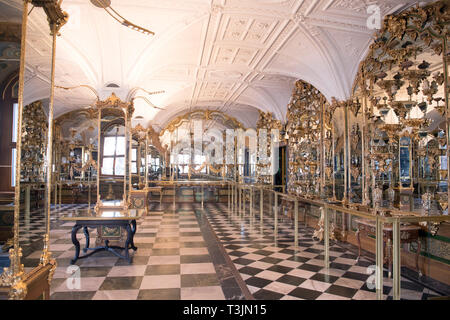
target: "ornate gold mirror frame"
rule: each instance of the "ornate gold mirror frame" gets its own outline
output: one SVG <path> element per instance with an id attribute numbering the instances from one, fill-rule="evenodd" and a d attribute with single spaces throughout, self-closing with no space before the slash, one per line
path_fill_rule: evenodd
<path id="1" fill-rule="evenodd" d="M 19 77 L 17 141 L 16 148 L 17 152 L 16 159 L 14 211 L 14 229 L 13 248 L 9 250 L 10 260 L 10 267 L 5 269 L 0 278 L 0 287 L 9 291 L 8 293 L 9 299 L 36 299 L 42 296 L 48 299 L 49 292 L 49 288 L 56 265 L 56 261 L 52 259 L 49 247 L 51 198 L 52 182 L 52 161 L 53 151 L 52 147 L 53 137 L 54 86 L 55 67 L 56 38 L 60 29 L 68 21 L 68 15 L 62 11 L 57 1 L 46 1 L 24 0 L 22 16 L 22 26 L 21 51 Z M 24 87 L 25 59 L 26 54 L 25 50 L 27 35 L 28 8 L 30 3 L 36 7 L 42 7 L 48 18 L 52 40 L 50 91 L 47 140 L 47 148 L 46 155 L 47 159 L 46 166 L 47 175 L 46 182 L 46 194 L 47 198 L 45 210 L 45 219 L 46 231 L 43 241 L 43 250 L 40 259 L 39 265 L 28 273 L 24 273 L 24 268 L 21 263 L 22 249 L 19 243 L 20 192 L 21 190 L 21 153 L 22 145 L 21 141 L 22 131 Z M 32 289 L 28 290 L 31 284 Z"/>
<path id="2" fill-rule="evenodd" d="M 239 169 L 243 172 L 242 165 L 225 164 L 226 161 L 220 164 L 215 164 L 209 163 L 207 159 L 202 163 L 194 163 L 196 160 L 190 157 L 190 164 L 175 164 L 176 160 L 173 153 L 173 149 L 178 143 L 179 128 L 184 131 L 183 125 L 188 125 L 191 136 L 191 146 L 192 144 L 193 133 L 191 127 L 192 121 L 197 120 L 202 120 L 204 125 L 203 130 L 205 132 L 214 126 L 214 124 L 219 123 L 228 128 L 247 130 L 243 124 L 235 118 L 221 111 L 205 109 L 199 109 L 178 116 L 168 122 L 160 133 L 160 142 L 155 144 L 156 141 L 153 129 L 150 126 L 150 136 L 153 137 L 151 142 L 156 148 L 164 159 L 166 167 L 171 171 L 170 178 L 173 181 L 177 175 L 175 174 L 181 166 L 190 181 L 192 175 L 199 174 L 204 171 L 208 174 L 212 174 L 223 179 L 234 176 L 235 178 L 244 176 L 232 172 Z M 227 139 L 225 133 L 222 138 L 224 151 L 226 149 L 224 144 L 230 143 Z M 207 142 L 204 142 L 203 146 L 194 146 L 194 148 L 203 148 L 202 150 L 207 146 Z M 165 144 L 165 148 L 161 147 L 161 142 Z M 236 147 L 236 136 L 233 143 Z M 172 156 L 170 156 L 170 151 L 172 151 Z"/>
<path id="3" fill-rule="evenodd" d="M 95 208 L 97 210 L 104 205 L 101 200 L 100 191 L 100 180 L 102 164 L 102 148 L 101 137 L 103 129 L 102 128 L 102 116 L 106 110 L 115 113 L 120 112 L 123 116 L 125 132 L 124 131 L 125 139 L 125 156 L 124 163 L 123 198 L 122 207 L 127 208 L 129 192 L 131 189 L 131 147 L 132 143 L 131 130 L 131 118 L 134 111 L 133 102 L 123 102 L 113 92 L 110 97 L 103 101 L 99 100 L 96 103 L 98 117 L 97 122 L 98 128 L 98 166 L 99 168 L 97 176 L 97 202 Z M 127 192 L 127 184 L 129 188 Z M 129 146 L 129 149 L 126 147 Z"/>
<path id="4" fill-rule="evenodd" d="M 305 81 L 300 80 L 296 82 L 290 102 L 288 106 L 285 141 L 287 140 L 289 148 L 289 177 L 288 188 L 289 192 L 294 193 L 311 198 L 327 198 L 330 190 L 327 187 L 329 180 L 334 180 L 334 173 L 331 166 L 330 159 L 334 154 L 332 141 L 334 137 L 333 124 L 331 120 L 334 112 L 335 105 L 331 106 L 321 92 L 313 86 Z"/>
<path id="5" fill-rule="evenodd" d="M 147 161 L 148 153 L 148 135 L 147 130 L 140 123 L 134 127 L 131 128 L 131 142 L 133 142 L 133 140 L 137 142 L 136 157 L 136 171 L 138 190 L 142 190 L 143 188 L 147 186 L 148 178 L 148 165 Z M 132 169 L 132 156 L 133 152 L 131 143 L 130 148 L 129 158 L 130 160 L 129 165 L 131 169 Z M 133 179 L 133 171 L 131 170 L 129 179 L 130 183 L 130 188 L 133 188 L 132 177 Z M 145 156 L 144 161 L 142 161 L 143 156 Z"/>
<path id="6" fill-rule="evenodd" d="M 283 125 L 281 121 L 274 118 L 272 113 L 268 112 L 264 112 L 259 110 L 259 117 L 256 124 L 256 131 L 257 135 L 258 143 L 261 148 L 260 150 L 265 154 L 267 151 L 267 157 L 272 160 L 271 162 L 265 163 L 260 162 L 256 164 L 256 175 L 257 183 L 267 184 L 274 185 L 274 175 L 271 174 L 273 170 L 272 169 L 273 162 L 276 158 L 272 156 L 272 148 L 277 146 L 274 145 L 281 141 L 281 132 L 283 128 Z M 263 133 L 259 130 L 265 130 L 267 139 L 267 149 L 261 146 L 264 144 L 263 137 L 260 133 Z M 239 177 L 243 176 L 243 171 L 240 166 L 238 169 L 238 175 Z M 278 137 L 274 136 L 272 130 L 278 130 Z M 236 149 L 236 153 L 240 152 Z M 257 156 L 261 157 L 261 154 Z"/>

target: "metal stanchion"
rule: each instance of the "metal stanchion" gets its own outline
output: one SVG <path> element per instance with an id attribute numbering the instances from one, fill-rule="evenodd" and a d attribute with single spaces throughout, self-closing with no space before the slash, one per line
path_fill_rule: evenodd
<path id="1" fill-rule="evenodd" d="M 30 217 L 30 198 L 31 186 L 29 185 L 27 185 L 25 191 L 25 215 L 26 217 Z"/>
<path id="2" fill-rule="evenodd" d="M 261 234 L 263 233 L 264 215 L 264 189 L 262 188 L 258 190 L 260 190 L 259 203 L 259 230 Z"/>
<path id="3" fill-rule="evenodd" d="M 268 198 L 269 202 L 269 207 L 272 208 L 273 211 L 273 192 L 269 192 L 269 200 Z"/>
<path id="4" fill-rule="evenodd" d="M 203 210 L 204 207 L 204 187 L 202 183 L 201 188 L 201 206 Z"/>
<path id="5" fill-rule="evenodd" d="M 58 198 L 58 185 L 56 181 L 55 182 L 54 198 L 54 208 L 56 209 L 57 202 Z"/>
<path id="6" fill-rule="evenodd" d="M 303 209 L 302 212 L 303 210 L 303 214 L 304 226 L 307 228 L 308 227 L 307 222 L 306 206 L 307 205 L 303 205 Z"/>
<path id="7" fill-rule="evenodd" d="M 246 188 L 244 188 L 243 193 L 243 216 L 245 217 L 247 206 L 247 199 L 248 189 Z"/>
<path id="8" fill-rule="evenodd" d="M 274 200 L 274 231 L 275 237 L 277 237 L 278 231 L 278 195 L 279 194 L 275 193 Z"/>
<path id="9" fill-rule="evenodd" d="M 242 209 L 241 216 L 244 217 L 245 215 L 246 199 L 246 190 L 243 186 L 242 191 Z"/>
<path id="10" fill-rule="evenodd" d="M 239 187 L 237 183 L 236 182 L 235 189 L 235 214 L 238 215 L 239 211 Z"/>
<path id="11" fill-rule="evenodd" d="M 400 243 L 400 222 L 398 218 L 396 218 L 393 223 L 393 300 L 400 300 L 401 294 L 401 255 L 400 248 L 401 250 Z"/>
<path id="12" fill-rule="evenodd" d="M 298 214 L 298 200 L 295 200 L 294 205 L 294 236 L 295 248 L 299 247 L 298 246 L 298 223 L 299 219 Z"/>
<path id="13" fill-rule="evenodd" d="M 242 187 L 240 186 L 238 186 L 239 199 L 238 208 L 239 206 L 238 213 L 240 216 L 242 213 Z"/>
<path id="14" fill-rule="evenodd" d="M 260 189 L 260 222 L 261 228 L 262 230 L 263 222 L 263 213 L 264 209 L 263 198 L 263 191 L 264 193 L 262 186 Z"/>
<path id="15" fill-rule="evenodd" d="M 173 202 L 173 208 L 175 211 L 176 203 L 175 205 L 176 201 L 176 185 L 174 182 L 174 187 Z"/>
<path id="16" fill-rule="evenodd" d="M 328 209 L 323 207 L 321 207 L 321 210 L 323 210 L 324 216 L 324 261 L 324 265 L 326 269 L 329 269 L 330 265 L 329 260 L 329 226 Z"/>
<path id="17" fill-rule="evenodd" d="M 239 215 L 240 205 L 240 190 L 239 190 L 240 188 L 238 184 L 236 182 L 236 215 Z"/>
<path id="18" fill-rule="evenodd" d="M 91 202 L 91 185 L 89 182 L 88 189 L 88 207 L 90 210 Z"/>
<path id="19" fill-rule="evenodd" d="M 250 209 L 249 207 L 250 212 L 250 216 L 253 216 L 253 189 L 251 186 L 249 190 L 250 194 Z"/>
<path id="20" fill-rule="evenodd" d="M 245 188 L 241 188 L 241 216 L 244 217 L 245 215 Z"/>
<path id="21" fill-rule="evenodd" d="M 228 207 L 228 214 L 230 210 L 230 184 L 227 184 L 227 199 L 228 203 L 227 201 Z"/>
<path id="22" fill-rule="evenodd" d="M 230 182 L 230 213 L 232 213 L 233 207 L 233 186 Z"/>
<path id="23" fill-rule="evenodd" d="M 377 300 L 383 300 L 383 224 L 382 220 L 378 217 L 376 217 L 376 288 Z"/>
<path id="24" fill-rule="evenodd" d="M 235 202 L 236 204 L 236 187 L 234 182 L 233 181 L 232 188 L 232 214 L 234 214 L 236 207 Z"/>
<path id="25" fill-rule="evenodd" d="M 237 212 L 237 203 L 238 201 L 237 186 L 235 182 L 233 183 L 234 185 L 234 193 L 233 191 L 234 196 L 234 200 L 233 204 L 234 202 L 233 209 L 233 214 L 236 214 Z"/>

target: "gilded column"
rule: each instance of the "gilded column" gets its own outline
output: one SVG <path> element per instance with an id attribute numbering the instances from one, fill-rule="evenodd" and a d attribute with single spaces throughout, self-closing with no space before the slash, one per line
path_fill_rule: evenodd
<path id="1" fill-rule="evenodd" d="M 98 145 L 97 166 L 97 175 L 96 179 L 97 189 L 97 201 L 96 208 L 97 208 L 101 205 L 100 192 L 100 175 L 102 166 L 101 159 L 101 153 L 102 155 L 101 148 L 102 147 L 101 140 L 101 115 L 102 111 L 101 107 L 97 104 L 97 109 L 98 117 L 97 121 L 98 133 Z"/>
<path id="2" fill-rule="evenodd" d="M 57 25 L 54 21 L 51 25 L 52 45 L 51 70 L 50 87 L 50 97 L 49 106 L 47 140 L 47 159 L 46 164 L 47 168 L 46 191 L 47 195 L 46 200 L 46 233 L 44 237 L 44 245 L 42 254 L 39 262 L 43 265 L 47 264 L 51 258 L 51 254 L 49 250 L 50 221 L 51 207 L 51 200 L 52 182 L 53 172 L 52 168 L 53 158 L 53 139 L 54 117 L 54 89 L 55 67 L 56 42 L 56 38 L 58 31 Z"/>
<path id="3" fill-rule="evenodd" d="M 18 105 L 18 115 L 17 132 L 16 153 L 15 182 L 14 213 L 14 228 L 13 249 L 9 251 L 10 261 L 11 264 L 8 270 L 5 270 L 0 279 L 0 284 L 6 282 L 5 285 L 11 284 L 18 280 L 13 278 L 17 277 L 20 278 L 23 274 L 23 267 L 20 263 L 21 253 L 21 249 L 19 246 L 19 227 L 20 205 L 21 172 L 22 136 L 23 101 L 25 62 L 25 53 L 28 10 L 28 1 L 24 1 L 23 5 L 22 18 L 21 41 L 21 51 L 19 72 Z M 7 280 L 1 279 L 8 275 L 11 278 Z"/>
<path id="4" fill-rule="evenodd" d="M 448 66 L 450 58 L 447 54 L 448 46 L 447 41 L 447 37 L 443 37 L 443 56 L 444 76 L 445 82 L 444 80 L 445 104 L 446 125 L 447 147 L 447 171 L 448 169 L 447 178 L 447 186 L 450 186 L 450 119 L 449 96 L 449 92 L 450 88 L 448 70 Z M 447 187 L 448 191 L 448 197 L 450 200 L 450 187 Z"/>
<path id="5" fill-rule="evenodd" d="M 320 111 L 320 146 L 321 144 L 320 153 L 320 197 L 323 198 L 325 197 L 325 151 L 326 149 L 324 141 L 325 133 L 324 122 L 325 100 L 323 96 L 321 96 L 320 101 L 321 108 Z"/>
<path id="6" fill-rule="evenodd" d="M 146 143 L 145 148 L 145 188 L 149 187 L 148 186 L 148 143 L 149 145 L 148 136 L 148 132 L 146 132 L 145 143 Z"/>
<path id="7" fill-rule="evenodd" d="M 128 202 L 130 202 L 131 197 L 132 185 L 132 148 L 133 138 L 131 130 L 131 116 L 128 111 L 129 110 L 125 110 L 125 119 L 126 135 L 128 135 L 128 152 L 129 153 L 125 152 L 125 163 L 124 180 L 124 184 L 125 192 L 124 196 L 125 198 L 127 194 L 126 189 L 126 175 L 128 171 Z M 126 148 L 127 144 L 125 144 Z M 128 170 L 127 169 L 128 166 Z"/>

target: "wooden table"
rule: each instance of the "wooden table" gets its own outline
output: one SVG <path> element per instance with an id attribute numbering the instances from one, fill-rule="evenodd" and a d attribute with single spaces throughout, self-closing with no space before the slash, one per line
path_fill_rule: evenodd
<path id="1" fill-rule="evenodd" d="M 412 225 L 400 225 L 400 244 L 407 243 L 416 242 L 418 247 L 417 246 L 416 261 L 416 268 L 420 276 L 422 274 L 419 267 L 419 257 L 421 248 L 421 244 L 419 238 L 419 232 L 422 228 L 420 226 Z M 392 248 L 393 230 L 392 225 L 383 225 L 383 231 L 384 253 L 385 261 L 388 263 L 389 277 L 391 277 L 392 271 Z M 361 233 L 368 235 L 375 236 L 376 232 L 376 225 L 374 221 L 363 219 L 355 219 L 357 226 L 357 230 L 356 235 L 359 249 L 358 254 L 358 261 L 361 255 L 361 243 L 360 239 Z"/>
<path id="2" fill-rule="evenodd" d="M 84 259 L 100 251 L 109 251 L 118 257 L 126 260 L 131 264 L 131 259 L 129 253 L 129 249 L 138 250 L 134 243 L 134 236 L 136 232 L 136 221 L 142 214 L 143 210 L 129 209 L 125 209 L 122 207 L 102 207 L 96 212 L 92 209 L 81 209 L 68 212 L 62 215 L 60 219 L 64 221 L 73 221 L 75 224 L 72 229 L 71 237 L 75 248 L 75 255 L 71 262 L 72 265 L 79 259 Z M 105 245 L 92 248 L 89 247 L 90 243 L 89 228 L 96 228 L 101 227 L 121 227 L 126 231 L 127 235 L 124 247 L 114 246 L 109 246 L 109 240 L 105 240 Z M 83 251 L 85 253 L 89 250 L 93 251 L 80 257 L 80 243 L 77 238 L 77 231 L 83 229 L 86 241 Z M 116 250 L 125 250 L 124 256 Z"/>

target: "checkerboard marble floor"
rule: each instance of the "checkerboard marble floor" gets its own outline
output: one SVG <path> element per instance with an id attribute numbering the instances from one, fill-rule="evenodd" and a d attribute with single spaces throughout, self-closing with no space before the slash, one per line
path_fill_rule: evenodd
<path id="1" fill-rule="evenodd" d="M 32 210 L 28 216 L 22 211 L 19 219 L 20 233 L 20 243 L 26 246 L 31 243 L 42 240 L 45 233 L 45 221 L 44 208 L 43 207 Z M 87 208 L 87 205 L 81 204 L 66 204 L 68 205 L 58 206 L 51 205 L 52 214 L 50 219 L 52 224 L 57 221 L 58 213 L 64 210 L 71 210 L 79 208 Z"/>
<path id="2" fill-rule="evenodd" d="M 178 203 L 174 211 L 172 204 L 152 204 L 150 214 L 138 220 L 135 241 L 138 250 L 133 253 L 132 265 L 108 252 L 102 252 L 76 262 L 76 267 L 69 264 L 75 253 L 70 234 L 73 223 L 58 220 L 59 213 L 87 207 L 84 205 L 69 205 L 53 208 L 51 220 L 51 250 L 58 264 L 51 287 L 51 299 L 97 299 L 126 300 L 145 299 L 157 300 L 198 299 L 202 300 L 229 299 L 312 299 L 352 299 L 359 300 L 376 299 L 375 290 L 368 287 L 367 282 L 371 275 L 367 268 L 375 263 L 364 257 L 357 262 L 354 252 L 332 242 L 330 250 L 331 268 L 327 271 L 323 266 L 323 244 L 312 239 L 312 229 L 299 225 L 299 247 L 293 247 L 293 222 L 282 214 L 279 218 L 277 238 L 273 232 L 273 217 L 265 215 L 262 226 L 257 210 L 251 218 L 248 213 L 244 216 L 228 213 L 227 204 L 206 203 L 204 208 L 195 203 Z M 32 228 L 36 238 L 24 236 L 24 266 L 29 268 L 38 264 L 43 241 L 38 240 L 44 233 L 45 223 L 36 216 Z M 426 299 L 440 294 L 402 277 L 402 299 Z M 392 299 L 392 280 L 384 276 L 384 292 L 386 299 Z M 97 230 L 90 230 L 92 244 L 95 240 Z M 83 240 L 81 231 L 77 239 Z"/>
<path id="3" fill-rule="evenodd" d="M 255 211 L 254 215 L 250 216 L 248 208 L 245 215 L 232 214 L 228 213 L 226 204 L 212 204 L 207 206 L 206 213 L 212 227 L 253 295 L 254 299 L 275 300 L 281 299 L 330 300 L 369 300 L 376 299 L 376 294 L 369 281 L 374 278 L 368 267 L 375 263 L 364 257 L 357 262 L 357 256 L 352 252 L 332 242 L 330 248 L 330 270 L 324 268 L 323 244 L 312 239 L 313 229 L 299 226 L 299 244 L 297 249 L 294 245 L 294 230 L 292 221 L 284 216 L 279 217 L 278 228 L 279 232 L 277 238 L 274 237 L 274 221 L 273 216 L 263 216 L 263 225 L 260 224 L 259 210 Z M 439 294 L 417 283 L 402 277 L 401 282 L 401 289 L 402 299 L 426 299 Z M 384 286 L 383 290 L 385 299 L 392 299 L 393 289 L 392 279 L 387 279 L 387 271 L 384 270 Z"/>
<path id="4" fill-rule="evenodd" d="M 68 268 L 74 253 L 73 245 L 70 239 L 70 233 L 73 223 L 64 223 L 51 231 L 51 250 L 56 258 L 58 263 L 51 289 L 51 299 L 149 299 L 156 300 L 199 299 L 203 300 L 214 299 L 226 299 L 198 224 L 194 211 L 182 208 L 178 208 L 176 212 L 172 210 L 153 211 L 147 216 L 141 218 L 137 223 L 137 232 L 135 236 L 135 244 L 138 248 L 133 257 L 131 265 L 107 252 L 101 252 L 91 257 L 76 261 L 80 274 L 80 286 L 74 289 L 70 277 L 73 267 Z M 91 231 L 91 239 L 95 242 L 96 231 Z"/>

